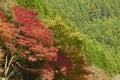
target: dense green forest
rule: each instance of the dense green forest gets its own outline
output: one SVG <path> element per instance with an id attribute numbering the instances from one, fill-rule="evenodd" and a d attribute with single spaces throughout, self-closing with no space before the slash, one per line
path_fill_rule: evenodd
<path id="1" fill-rule="evenodd" d="M 62 17 L 68 18 L 77 24 L 78 27 L 81 32 L 86 35 L 85 46 L 86 46 L 85 50 L 87 51 L 83 52 L 88 56 L 92 63 L 95 63 L 96 65 L 101 67 L 109 71 L 111 73 L 109 74 L 116 73 L 120 73 L 120 52 L 120 4 L 119 6 L 120 1 L 118 0 L 73 0 L 75 1 L 69 0 L 64 0 L 66 1 L 58 0 L 55 1 L 51 0 L 47 0 L 48 4 L 47 5 L 54 11 L 58 13 L 58 15 L 65 15 Z"/>
<path id="2" fill-rule="evenodd" d="M 34 9 L 38 9 L 42 15 L 41 17 L 50 19 L 54 19 L 56 16 L 60 16 L 64 19 L 68 19 L 72 21 L 71 22 L 76 24 L 79 29 L 80 32 L 84 35 L 85 39 L 85 44 L 84 42 L 85 49 L 84 54 L 90 59 L 91 63 L 96 64 L 96 66 L 102 67 L 103 69 L 108 70 L 111 75 L 115 73 L 120 73 L 120 33 L 120 1 L 118 0 L 73 0 L 45 0 L 41 1 L 37 0 L 35 2 L 31 2 L 31 4 L 25 0 L 21 3 L 20 0 L 18 0 L 19 3 L 24 6 Z M 29 0 L 31 1 L 33 0 Z"/>

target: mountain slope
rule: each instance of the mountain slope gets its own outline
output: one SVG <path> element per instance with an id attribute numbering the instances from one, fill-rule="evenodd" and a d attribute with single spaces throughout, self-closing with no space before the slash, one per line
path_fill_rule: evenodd
<path id="1" fill-rule="evenodd" d="M 120 2 L 119 0 L 73 0 L 57 0 L 55 1 L 51 0 L 47 0 L 48 2 L 48 6 L 59 15 L 63 15 L 64 18 L 68 18 L 73 21 L 77 24 L 80 30 L 84 35 L 85 33 L 86 39 L 85 43 L 86 49 L 84 53 L 86 54 L 86 55 L 91 61 L 93 63 L 100 67 L 101 67 L 109 71 L 110 74 L 116 73 L 120 73 L 120 52 L 120 4 L 119 6 Z"/>
<path id="2" fill-rule="evenodd" d="M 38 9 L 41 13 L 43 18 L 54 18 L 57 16 L 62 16 L 63 19 L 68 19 L 76 23 L 79 29 L 85 36 L 85 52 L 84 50 L 85 55 L 89 58 L 91 62 L 99 67 L 103 67 L 102 68 L 107 70 L 111 75 L 116 73 L 120 73 L 120 33 L 120 0 L 73 0 L 37 0 L 33 2 L 32 0 L 28 0 L 31 1 L 31 5 L 27 0 L 17 0 L 20 5 L 34 9 Z"/>

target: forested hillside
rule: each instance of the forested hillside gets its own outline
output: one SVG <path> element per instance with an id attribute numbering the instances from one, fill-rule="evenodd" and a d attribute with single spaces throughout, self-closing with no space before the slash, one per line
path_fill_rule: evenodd
<path id="1" fill-rule="evenodd" d="M 30 4 L 28 6 L 28 2 L 24 3 L 20 3 L 21 5 L 35 9 L 43 10 L 41 11 L 43 12 L 39 11 L 44 14 L 43 17 L 46 18 L 55 18 L 55 16 L 60 16 L 64 19 L 68 19 L 77 24 L 78 29 L 79 27 L 80 32 L 84 34 L 85 38 L 85 53 L 88 58 L 89 56 L 90 61 L 98 66 L 103 68 L 109 71 L 110 74 L 116 73 L 120 73 L 120 63 L 119 65 L 120 59 L 120 19 L 120 1 L 118 0 L 73 0 L 45 0 L 40 2 L 37 1 L 30 3 L 34 6 L 31 7 Z M 47 17 L 45 16 L 46 14 L 47 16 Z"/>
<path id="2" fill-rule="evenodd" d="M 120 33 L 120 1 L 118 0 L 73 0 L 45 0 L 38 2 L 38 0 L 35 1 L 30 4 L 27 4 L 30 2 L 20 3 L 20 4 L 27 7 L 34 9 L 39 9 L 42 14 L 45 14 L 41 17 L 47 18 L 55 18 L 55 16 L 60 16 L 64 19 L 68 19 L 75 23 L 79 29 L 80 32 L 84 34 L 85 40 L 85 50 L 84 52 L 86 56 L 90 59 L 91 63 L 93 63 L 100 67 L 101 67 L 109 71 L 110 74 L 116 73 L 120 73 Z M 32 4 L 33 6 L 30 5 Z M 25 1 L 27 0 L 23 0 Z M 33 0 L 29 0 L 31 1 Z M 42 3 L 42 7 L 41 5 Z M 47 17 L 46 16 L 47 14 Z"/>
<path id="3" fill-rule="evenodd" d="M 112 73 L 120 72 L 120 56 L 120 18 L 120 1 L 118 0 L 73 0 L 57 0 L 55 1 L 51 0 L 47 0 L 48 6 L 59 15 L 63 15 L 64 18 L 68 18 L 76 23 L 79 28 L 80 31 L 85 34 L 86 38 L 86 44 L 85 42 L 86 49 L 85 54 L 88 56 L 91 61 L 92 62 L 101 67 L 108 70 L 111 74 Z"/>
<path id="4" fill-rule="evenodd" d="M 52 10 L 56 11 L 58 15 L 59 14 L 62 15 L 63 13 L 63 17 L 68 18 L 76 23 L 80 29 L 83 33 L 88 35 L 91 39 L 95 39 L 96 40 L 100 43 L 106 44 L 110 46 L 111 47 L 115 47 L 120 46 L 119 40 L 120 34 L 119 24 L 120 20 L 119 21 L 120 15 L 120 4 L 119 6 L 120 1 L 118 0 L 86 0 L 73 0 L 75 1 L 69 0 L 64 0 L 66 1 L 58 0 L 54 1 L 52 0 L 48 0 L 48 6 L 50 6 Z M 116 53 L 118 53 L 117 51 Z"/>
<path id="5" fill-rule="evenodd" d="M 1 3 L 0 9 L 1 9 L 6 13 L 8 17 L 7 18 L 11 24 L 13 24 L 18 28 L 25 24 L 31 20 L 32 21 L 31 17 L 27 16 L 26 14 L 29 14 L 28 12 L 29 12 L 35 17 L 36 14 L 40 18 L 41 18 L 40 22 L 39 20 L 35 18 L 37 22 L 43 23 L 45 27 L 47 29 L 42 28 L 38 29 L 38 31 L 35 27 L 33 31 L 33 26 L 40 26 L 38 27 L 44 26 L 42 25 L 37 23 L 33 20 L 33 25 L 31 29 L 30 30 L 34 32 L 34 30 L 40 32 L 41 29 L 43 29 L 43 33 L 45 33 L 45 37 L 44 37 L 41 32 L 39 37 L 35 37 L 38 39 L 38 43 L 35 42 L 35 44 L 41 46 L 39 39 L 43 39 L 42 47 L 47 50 L 49 47 L 53 47 L 54 45 L 54 52 L 52 49 L 47 51 L 53 51 L 55 54 L 54 53 L 54 58 L 57 56 L 58 60 L 57 64 L 54 65 L 53 63 L 49 64 L 51 58 L 52 62 L 56 61 L 55 60 L 54 61 L 51 54 L 49 58 L 48 55 L 43 55 L 48 58 L 46 62 L 45 62 L 43 57 L 43 60 L 40 65 L 43 66 L 44 64 L 44 70 L 46 66 L 48 70 L 48 67 L 52 67 L 53 68 L 49 68 L 51 70 L 49 75 L 42 74 L 46 79 L 51 80 L 65 79 L 66 80 L 79 80 L 77 79 L 84 80 L 89 80 L 89 76 L 85 77 L 84 75 L 88 75 L 90 72 L 86 68 L 86 63 L 88 64 L 87 65 L 91 66 L 91 64 L 103 69 L 108 72 L 110 76 L 117 75 L 115 74 L 120 74 L 120 0 L 28 0 L 14 0 L 14 1 L 13 5 L 10 0 L 8 5 L 4 5 Z M 18 16 L 17 15 L 19 12 L 19 8 L 16 12 L 16 14 L 18 21 L 15 21 L 15 19 L 11 17 L 15 17 L 15 13 L 13 16 L 14 10 L 12 12 L 12 6 L 16 6 L 14 5 L 23 6 L 28 9 L 24 9 L 22 10 L 26 10 L 25 16 L 23 16 L 23 21 L 21 25 L 21 21 L 19 22 L 19 18 L 22 19 Z M 22 49 L 21 46 L 15 46 L 18 50 L 19 48 L 22 50 L 29 51 L 35 55 L 36 55 L 36 50 L 31 50 L 31 46 L 25 45 L 19 43 L 19 45 L 22 45 Z M 17 36 L 18 41 L 20 38 L 24 40 L 22 37 L 31 38 L 35 39 L 33 34 L 32 37 L 27 36 L 22 33 L 16 33 L 23 36 L 21 37 L 22 36 Z M 71 72 L 65 76 L 63 66 L 68 67 L 68 72 L 72 68 L 74 72 Z M 36 58 L 35 58 L 31 57 L 33 58 L 28 59 L 28 61 L 33 60 L 38 61 L 38 57 Z M 4 52 L 6 48 L 3 47 L 3 44 L 1 44 L 0 45 L 0 49 L 3 49 Z M 53 44 L 52 42 L 53 36 L 56 40 L 57 41 Z M 53 73 L 52 70 L 54 69 L 58 71 L 58 73 Z M 26 64 L 29 69 L 31 63 L 27 64 Z M 48 44 L 50 43 L 53 45 L 48 45 L 44 42 L 45 40 Z M 63 59 L 65 59 L 66 63 L 68 63 L 69 64 L 64 64 Z M 27 31 L 24 31 L 24 27 L 22 32 L 26 33 L 27 35 Z M 89 59 L 89 63 L 87 63 L 88 60 L 84 57 L 85 56 Z M 1 43 L 3 43 L 2 42 L 2 38 L 0 36 Z M 47 36 L 46 35 L 50 35 L 51 39 Z M 13 63 L 13 65 L 18 65 L 15 63 Z M 1 11 L 0 15 L 2 14 L 3 17 L 3 14 Z M 27 21 L 26 16 L 29 18 Z M 23 22 L 25 18 L 26 22 Z M 53 33 L 49 32 L 53 30 Z M 60 55 L 56 55 L 57 52 Z M 61 66 L 63 67 L 59 67 L 58 64 Z M 74 68 L 71 67 L 73 64 Z M 33 67 L 35 63 L 31 66 Z M 40 69 L 39 71 L 41 73 L 42 73 Z M 35 11 L 31 12 L 33 11 L 32 10 L 37 10 Z M 47 33 L 44 31 L 48 31 Z M 63 68 L 63 72 L 61 71 Z M 39 12 L 40 14 L 37 13 Z M 48 37 L 48 42 L 47 40 Z M 26 46 L 28 47 L 23 47 Z M 48 47 L 47 49 L 45 48 Z M 24 62 L 23 65 L 25 64 Z"/>

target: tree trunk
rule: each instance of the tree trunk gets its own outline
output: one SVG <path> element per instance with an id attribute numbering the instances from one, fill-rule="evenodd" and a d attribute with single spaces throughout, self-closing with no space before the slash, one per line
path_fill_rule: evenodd
<path id="1" fill-rule="evenodd" d="M 0 77 L 2 77 L 4 73 L 4 62 L 5 64 L 4 54 L 1 48 L 0 51 Z"/>

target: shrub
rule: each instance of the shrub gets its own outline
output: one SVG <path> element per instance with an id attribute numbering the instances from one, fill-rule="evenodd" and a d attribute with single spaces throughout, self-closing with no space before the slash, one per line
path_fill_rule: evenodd
<path id="1" fill-rule="evenodd" d="M 71 61 L 73 65 L 72 69 L 74 70 L 71 72 L 72 73 L 67 75 L 72 75 L 68 77 L 71 78 L 73 80 L 85 80 L 90 79 L 89 74 L 90 73 L 88 69 L 87 70 L 87 65 L 88 59 L 82 54 L 83 50 L 83 39 L 81 35 L 76 26 L 76 25 L 69 20 L 67 19 L 64 20 L 60 17 L 58 17 L 53 20 L 43 19 L 43 23 L 45 23 L 48 27 L 50 29 L 54 32 L 55 36 L 54 34 L 56 40 L 57 40 L 56 44 L 55 45 L 58 49 L 59 51 L 58 52 L 63 54 L 63 55 L 67 56 L 70 61 L 71 59 Z M 68 25 L 70 26 L 67 26 Z"/>

